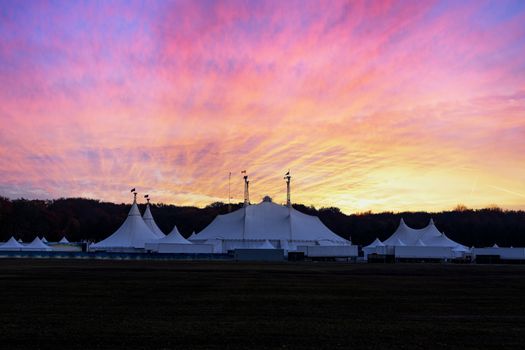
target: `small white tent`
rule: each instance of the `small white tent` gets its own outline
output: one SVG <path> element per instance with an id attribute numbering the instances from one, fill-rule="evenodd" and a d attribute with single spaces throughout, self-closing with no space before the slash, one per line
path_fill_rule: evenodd
<path id="1" fill-rule="evenodd" d="M 196 232 L 192 232 L 192 233 L 188 238 L 189 242 L 190 241 L 196 238 L 197 237 L 195 233 Z"/>
<path id="2" fill-rule="evenodd" d="M 23 246 L 21 250 L 26 251 L 52 251 L 53 249 L 42 242 L 38 236 L 32 241 L 32 242 L 24 246 Z"/>
<path id="3" fill-rule="evenodd" d="M 385 246 L 377 237 L 372 243 L 367 246 L 363 247 L 364 258 L 367 259 L 368 255 L 373 254 L 385 254 Z"/>
<path id="4" fill-rule="evenodd" d="M 41 239 L 43 243 L 48 243 L 48 241 L 44 235 L 42 239 Z"/>
<path id="5" fill-rule="evenodd" d="M 63 244 L 68 244 L 70 243 L 64 235 L 62 238 L 58 243 Z"/>
<path id="6" fill-rule="evenodd" d="M 11 237 L 8 241 L 2 244 L 0 244 L 0 250 L 3 251 L 20 251 L 24 246 L 17 241 L 14 237 Z"/>
<path id="7" fill-rule="evenodd" d="M 160 253 L 203 253 L 210 254 L 214 252 L 214 244 L 200 244 L 191 242 L 183 237 L 180 233 L 175 225 L 172 231 L 168 235 L 163 238 L 154 241 L 148 242 L 145 246 L 147 250 L 156 251 Z"/>
<path id="8" fill-rule="evenodd" d="M 256 247 L 256 249 L 275 249 L 275 247 L 267 240 L 265 240 L 262 244 Z"/>

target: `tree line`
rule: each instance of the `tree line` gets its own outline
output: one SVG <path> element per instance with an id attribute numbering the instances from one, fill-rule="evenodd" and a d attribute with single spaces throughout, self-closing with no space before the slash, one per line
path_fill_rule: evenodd
<path id="1" fill-rule="evenodd" d="M 300 204 L 294 204 L 294 208 L 306 214 L 318 216 L 323 223 L 335 233 L 346 239 L 351 238 L 354 244 L 367 245 L 377 238 L 384 241 L 395 231 L 402 217 L 411 228 L 423 228 L 432 217 L 437 227 L 450 238 L 463 244 L 476 247 L 491 246 L 495 243 L 501 246 L 516 246 L 525 247 L 525 212 L 504 210 L 496 207 L 474 210 L 459 206 L 453 210 L 433 213 L 423 212 L 407 212 L 395 213 L 391 212 L 375 213 L 370 212 L 346 215 L 337 208 L 317 208 Z M 52 200 L 43 200 L 11 199 L 0 197 L 0 241 L 6 241 L 10 236 L 30 242 L 35 236 L 44 236 L 51 241 L 57 240 L 64 236 L 73 241 L 87 240 L 98 241 L 107 237 L 117 229 L 125 219 L 130 209 L 129 204 L 118 204 L 83 198 L 63 198 Z M 186 238 L 193 232 L 201 232 L 217 215 L 228 213 L 228 204 L 217 202 L 202 208 L 161 204 L 152 204 L 151 210 L 157 224 L 163 232 L 169 233 L 175 224 Z M 231 204 L 231 210 L 240 209 L 242 203 Z M 145 209 L 145 205 L 139 205 L 142 213 Z"/>

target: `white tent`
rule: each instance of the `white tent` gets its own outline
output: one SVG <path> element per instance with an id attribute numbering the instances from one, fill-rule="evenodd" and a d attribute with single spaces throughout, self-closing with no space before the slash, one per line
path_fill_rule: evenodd
<path id="1" fill-rule="evenodd" d="M 63 244 L 68 244 L 70 243 L 64 235 L 62 238 L 58 243 Z"/>
<path id="2" fill-rule="evenodd" d="M 41 239 L 43 243 L 48 243 L 48 241 L 44 235 L 42 239 Z"/>
<path id="3" fill-rule="evenodd" d="M 151 212 L 149 202 L 146 207 L 146 209 L 144 213 L 143 218 L 144 221 L 150 229 L 157 237 L 158 238 L 162 238 L 166 236 L 160 229 L 157 225 L 153 217 Z"/>
<path id="4" fill-rule="evenodd" d="M 373 254 L 385 254 L 385 246 L 377 237 L 372 243 L 367 246 L 363 247 L 364 258 L 367 259 L 368 255 Z"/>
<path id="5" fill-rule="evenodd" d="M 366 248 L 375 248 L 379 246 L 383 247 L 384 246 L 386 245 L 382 243 L 384 242 L 381 242 L 377 237 L 370 245 L 363 247 Z"/>
<path id="6" fill-rule="evenodd" d="M 447 237 L 445 234 L 440 232 L 436 227 L 432 219 L 430 219 L 429 224 L 425 227 L 421 229 L 414 229 L 407 226 L 402 218 L 398 227 L 394 233 L 386 240 L 383 242 L 387 247 L 388 254 L 403 254 L 403 257 L 424 258 L 436 258 L 440 256 L 444 258 L 449 258 L 455 256 L 463 255 L 468 252 L 468 248 L 463 246 Z M 465 251 L 456 249 L 453 254 L 452 250 L 460 246 Z M 399 249 L 399 247 L 405 247 Z"/>
<path id="7" fill-rule="evenodd" d="M 275 247 L 267 240 L 265 240 L 262 244 L 256 247 L 258 249 L 275 249 Z"/>
<path id="8" fill-rule="evenodd" d="M 155 251 L 161 253 L 208 253 L 206 254 L 214 253 L 214 244 L 200 244 L 191 242 L 183 237 L 180 233 L 175 225 L 171 232 L 163 238 L 153 241 L 146 243 L 145 248 L 148 250 Z"/>
<path id="9" fill-rule="evenodd" d="M 52 251 L 53 249 L 42 242 L 38 236 L 32 241 L 32 242 L 24 246 L 23 246 L 21 250 L 26 251 Z"/>
<path id="10" fill-rule="evenodd" d="M 188 240 L 190 240 L 190 241 L 196 238 L 196 236 L 195 232 L 191 232 L 193 233 L 189 236 Z"/>
<path id="11" fill-rule="evenodd" d="M 283 240 L 287 241 L 290 248 L 299 245 L 318 245 L 321 240 L 324 244 L 343 245 L 350 245 L 351 243 L 329 230 L 317 217 L 304 214 L 290 207 L 274 204 L 267 196 L 264 201 L 255 205 L 248 205 L 233 212 L 223 215 L 219 215 L 202 231 L 192 238 L 192 242 L 200 243 L 209 240 L 222 240 L 222 250 L 226 251 L 241 248 L 255 248 L 267 239 L 273 246 L 282 245 Z"/>
<path id="12" fill-rule="evenodd" d="M 99 250 L 103 250 L 140 249 L 144 248 L 146 242 L 158 239 L 158 237 L 151 231 L 142 218 L 136 202 L 135 200 L 126 219 L 119 229 L 107 238 L 97 243 L 90 246 L 90 249 Z"/>
<path id="13" fill-rule="evenodd" d="M 183 237 L 178 230 L 176 224 L 171 232 L 163 238 L 157 239 L 146 243 L 145 248 L 148 250 L 158 251 L 162 249 L 159 247 L 163 245 L 184 244 L 191 245 L 192 243 Z"/>
<path id="14" fill-rule="evenodd" d="M 440 232 L 436 227 L 432 218 L 427 226 L 421 229 L 414 229 L 407 226 L 402 218 L 398 227 L 394 233 L 386 240 L 383 243 L 388 246 L 406 245 L 407 246 L 429 246 L 456 247 L 459 243 L 455 242 L 447 237 L 445 234 Z"/>
<path id="15" fill-rule="evenodd" d="M 20 251 L 24 246 L 17 241 L 14 237 L 11 237 L 8 241 L 2 244 L 0 244 L 0 250 L 3 251 Z"/>

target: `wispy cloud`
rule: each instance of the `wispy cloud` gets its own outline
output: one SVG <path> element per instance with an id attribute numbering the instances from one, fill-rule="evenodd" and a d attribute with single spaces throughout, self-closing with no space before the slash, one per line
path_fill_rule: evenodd
<path id="1" fill-rule="evenodd" d="M 334 1 L 329 4 L 315 1 L 213 2 L 184 1 L 162 2 L 69 2 L 3 3 L 0 13 L 0 193 L 8 196 L 45 197 L 89 195 L 116 201 L 127 201 L 130 185 L 154 194 L 159 201 L 201 205 L 216 200 L 227 200 L 227 175 L 248 168 L 252 181 L 252 199 L 268 194 L 284 202 L 283 172 L 293 170 L 293 200 L 320 206 L 337 205 L 347 211 L 368 210 L 445 209 L 461 203 L 474 207 L 495 203 L 511 208 L 525 208 L 524 199 L 514 193 L 525 193 L 525 89 L 525 25 L 525 5 L 519 1 L 477 2 Z M 242 197 L 242 178 L 234 176 L 232 186 L 235 199 Z"/>

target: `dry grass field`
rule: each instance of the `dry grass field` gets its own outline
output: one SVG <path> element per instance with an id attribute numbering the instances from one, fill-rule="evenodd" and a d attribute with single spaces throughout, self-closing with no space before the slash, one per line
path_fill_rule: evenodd
<path id="1" fill-rule="evenodd" d="M 30 260 L 0 260 L 0 337 L 3 349 L 255 349 L 408 349 L 457 349 L 522 348 L 525 331 L 525 266 L 494 266 L 415 264 L 378 265 L 331 263 L 306 263 L 259 264 L 227 262 L 178 262 L 131 261 Z"/>

